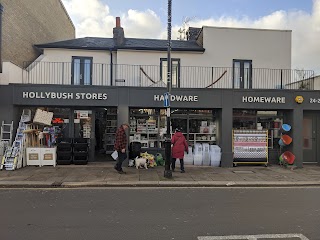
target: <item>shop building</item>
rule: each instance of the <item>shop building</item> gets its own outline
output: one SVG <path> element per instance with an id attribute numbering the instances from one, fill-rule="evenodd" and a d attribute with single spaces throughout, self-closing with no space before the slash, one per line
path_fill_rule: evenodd
<path id="1" fill-rule="evenodd" d="M 291 31 L 204 27 L 200 29 L 193 29 L 188 41 L 172 41 L 172 60 L 171 127 L 181 127 L 190 147 L 197 143 L 206 143 L 219 145 L 222 150 L 221 167 L 230 167 L 233 163 L 233 129 L 251 130 L 262 129 L 268 131 L 268 144 L 269 162 L 276 163 L 281 151 L 278 142 L 280 138 L 280 127 L 283 122 L 292 125 L 291 136 L 294 142 L 287 148 L 296 155 L 296 164 L 301 167 L 305 162 L 316 162 L 320 153 L 318 132 L 320 92 L 313 90 L 314 71 L 304 71 L 304 75 L 309 81 L 309 90 L 299 90 L 300 74 L 291 69 Z M 40 60 L 30 63 L 22 72 L 21 84 L 1 85 L 1 120 L 18 120 L 23 109 L 30 109 L 34 112 L 38 108 L 45 108 L 54 113 L 54 118 L 64 119 L 59 123 L 63 137 L 80 137 L 90 139 L 90 161 L 104 159 L 104 154 L 112 152 L 115 129 L 123 122 L 130 122 L 130 141 L 139 140 L 146 151 L 153 152 L 165 151 L 163 146 L 166 112 L 163 103 L 163 95 L 166 90 L 166 41 L 162 40 L 126 38 L 117 18 L 117 25 L 114 29 L 114 38 L 86 38 L 36 45 L 43 53 Z M 298 96 L 305 101 L 296 102 Z"/>

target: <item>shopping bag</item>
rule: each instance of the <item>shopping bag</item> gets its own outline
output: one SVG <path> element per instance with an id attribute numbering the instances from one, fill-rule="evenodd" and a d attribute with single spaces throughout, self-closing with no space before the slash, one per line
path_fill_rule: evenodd
<path id="1" fill-rule="evenodd" d="M 111 155 L 114 160 L 117 160 L 118 156 L 118 152 L 115 150 Z"/>

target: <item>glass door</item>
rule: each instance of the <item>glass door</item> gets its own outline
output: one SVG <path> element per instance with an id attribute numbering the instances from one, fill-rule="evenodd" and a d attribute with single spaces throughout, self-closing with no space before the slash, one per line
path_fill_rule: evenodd
<path id="1" fill-rule="evenodd" d="M 88 57 L 73 57 L 72 60 L 72 84 L 75 85 L 92 85 L 92 58 Z"/>
<path id="2" fill-rule="evenodd" d="M 252 61 L 250 60 L 233 60 L 233 88 L 240 89 L 251 89 L 252 87 Z"/>
<path id="3" fill-rule="evenodd" d="M 303 162 L 316 163 L 317 161 L 316 153 L 317 149 L 316 127 L 317 119 L 316 115 L 306 115 L 305 113 L 303 120 Z"/>
<path id="4" fill-rule="evenodd" d="M 89 139 L 91 138 L 92 122 L 91 123 L 92 115 L 92 110 L 75 110 L 74 113 L 74 138 L 82 138 Z"/>

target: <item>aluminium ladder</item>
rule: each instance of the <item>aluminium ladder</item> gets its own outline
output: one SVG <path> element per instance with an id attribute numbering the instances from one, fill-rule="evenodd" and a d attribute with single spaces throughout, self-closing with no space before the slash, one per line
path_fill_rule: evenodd
<path id="1" fill-rule="evenodd" d="M 7 143 L 10 147 L 12 143 L 13 127 L 13 120 L 10 124 L 6 124 L 3 120 L 1 126 L 0 141 L 4 142 L 8 142 Z"/>

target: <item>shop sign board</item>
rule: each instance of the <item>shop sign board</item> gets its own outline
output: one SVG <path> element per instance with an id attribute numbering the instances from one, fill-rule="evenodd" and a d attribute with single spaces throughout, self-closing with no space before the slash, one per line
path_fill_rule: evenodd
<path id="1" fill-rule="evenodd" d="M 77 118 L 80 119 L 87 119 L 89 116 L 89 112 L 87 111 L 78 111 L 77 114 Z"/>
<path id="2" fill-rule="evenodd" d="M 104 106 L 102 107 L 110 106 L 114 106 L 118 105 L 119 97 L 118 99 L 119 93 L 118 89 L 112 87 L 106 88 L 95 86 L 76 86 L 70 85 L 66 86 L 58 85 L 53 85 L 49 87 L 42 85 L 14 85 L 13 92 L 14 96 L 13 100 L 13 104 L 19 105 L 54 106 Z"/>
<path id="3" fill-rule="evenodd" d="M 108 97 L 107 93 L 89 93 L 79 92 L 75 93 L 71 92 L 53 92 L 33 91 L 23 91 L 22 94 L 22 98 L 25 99 L 60 99 L 67 100 L 65 99 L 74 100 L 106 100 L 109 98 Z"/>
<path id="4" fill-rule="evenodd" d="M 286 102 L 286 97 L 282 96 L 281 97 L 277 96 L 278 97 L 264 96 L 242 96 L 242 102 L 245 103 L 268 103 L 285 104 Z"/>
<path id="5" fill-rule="evenodd" d="M 198 96 L 196 95 L 170 95 L 170 99 L 169 97 L 168 101 L 185 102 L 198 102 Z M 165 95 L 154 95 L 154 101 L 165 101 L 168 93 L 163 94 Z"/>

